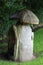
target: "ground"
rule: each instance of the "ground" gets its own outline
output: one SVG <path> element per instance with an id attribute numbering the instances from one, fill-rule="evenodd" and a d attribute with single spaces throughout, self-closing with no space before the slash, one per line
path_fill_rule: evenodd
<path id="1" fill-rule="evenodd" d="M 0 65 L 43 65 L 43 28 L 38 30 L 37 30 L 34 35 L 35 35 L 34 42 L 34 54 L 38 57 L 34 60 L 29 61 L 25 62 L 21 62 L 19 63 L 12 61 L 14 62 L 10 61 L 0 60 Z M 1 49 L 0 51 L 1 53 Z M 1 45 L 2 45 L 2 44 L 1 43 Z M 5 46 L 5 45 L 4 44 L 4 46 Z M 3 52 L 3 51 L 2 50 L 2 52 Z M 5 52 L 5 51 L 4 50 L 4 52 Z"/>

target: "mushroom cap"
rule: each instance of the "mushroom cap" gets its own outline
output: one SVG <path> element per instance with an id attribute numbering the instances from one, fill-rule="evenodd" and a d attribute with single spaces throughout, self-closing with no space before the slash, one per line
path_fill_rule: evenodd
<path id="1" fill-rule="evenodd" d="M 26 14 L 23 14 L 22 18 L 21 16 L 21 22 L 32 24 L 39 24 L 39 20 L 37 16 L 31 11 L 28 10 L 24 13 Z"/>
<path id="2" fill-rule="evenodd" d="M 39 19 L 38 18 L 32 11 L 28 10 L 22 10 L 14 14 L 9 18 L 12 19 L 16 19 L 20 20 L 21 23 L 34 24 L 39 24 Z"/>

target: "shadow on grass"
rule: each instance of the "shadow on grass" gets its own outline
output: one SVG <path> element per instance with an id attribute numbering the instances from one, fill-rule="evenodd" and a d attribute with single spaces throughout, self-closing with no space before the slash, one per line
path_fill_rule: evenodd
<path id="1" fill-rule="evenodd" d="M 9 52 L 2 52 L 0 55 L 0 60 L 12 61 L 15 61 L 13 56 L 11 56 L 7 53 Z M 40 52 L 33 54 L 37 57 L 35 59 L 39 57 L 41 54 L 42 52 L 43 54 L 43 51 L 40 51 Z"/>

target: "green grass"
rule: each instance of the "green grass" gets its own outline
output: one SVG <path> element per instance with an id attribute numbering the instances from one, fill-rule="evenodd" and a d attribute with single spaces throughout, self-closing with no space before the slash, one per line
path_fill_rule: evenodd
<path id="1" fill-rule="evenodd" d="M 43 29 L 39 29 L 39 30 L 35 32 L 35 36 L 34 43 L 34 51 L 37 52 L 43 51 Z"/>
<path id="2" fill-rule="evenodd" d="M 20 63 L 20 64 L 15 62 L 7 61 L 0 60 L 0 65 L 43 65 L 43 29 L 39 29 L 39 30 L 35 32 L 34 45 L 34 53 L 39 54 L 39 58 L 38 56 L 35 60 L 24 62 Z"/>

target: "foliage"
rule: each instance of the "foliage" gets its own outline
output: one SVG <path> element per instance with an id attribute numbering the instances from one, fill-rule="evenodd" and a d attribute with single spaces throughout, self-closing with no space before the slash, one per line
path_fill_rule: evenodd
<path id="1" fill-rule="evenodd" d="M 42 22 L 43 24 L 43 8 L 41 8 L 36 12 L 38 13 L 36 13 L 39 18 L 41 24 Z"/>
<path id="2" fill-rule="evenodd" d="M 16 1 L 18 0 L 0 0 L 0 4 L 1 2 L 0 7 L 0 16 L 1 14 L 0 19 L 0 33 L 6 33 L 11 25 L 16 23 L 14 22 L 13 22 L 9 20 L 9 16 L 14 13 L 14 12 L 23 8 L 26 8 L 24 7 L 23 6 L 20 0 L 18 2 Z M 20 1 L 20 4 L 19 2 Z"/>

